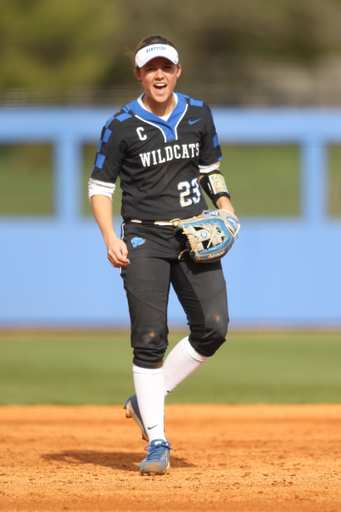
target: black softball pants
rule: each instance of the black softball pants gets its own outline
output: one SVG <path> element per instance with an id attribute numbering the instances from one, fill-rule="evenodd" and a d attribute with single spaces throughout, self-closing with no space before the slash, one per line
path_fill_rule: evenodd
<path id="1" fill-rule="evenodd" d="M 190 331 L 189 341 L 195 350 L 204 356 L 212 356 L 225 340 L 229 321 L 225 280 L 223 274 L 220 261 L 212 263 L 195 263 L 185 252 L 179 261 L 178 256 L 185 248 L 186 237 L 171 226 L 146 225 L 127 222 L 122 229 L 122 237 L 128 248 L 128 257 L 131 263 L 120 270 L 127 296 L 131 323 L 131 344 L 134 350 L 134 364 L 144 368 L 156 368 L 161 366 L 168 343 L 167 309 L 170 286 L 171 283 L 186 314 Z"/>

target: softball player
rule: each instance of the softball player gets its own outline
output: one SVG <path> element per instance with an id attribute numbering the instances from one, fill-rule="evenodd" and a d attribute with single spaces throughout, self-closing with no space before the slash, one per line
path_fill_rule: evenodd
<path id="1" fill-rule="evenodd" d="M 140 427 L 143 438 L 149 442 L 147 455 L 139 467 L 142 474 L 155 473 L 164 474 L 169 468 L 171 446 L 164 434 L 164 399 L 175 387 L 211 357 L 225 340 L 228 323 L 226 287 L 220 261 L 202 264 L 196 263 L 184 252 L 186 240 L 170 221 L 175 218 L 188 218 L 201 213 L 207 206 L 202 189 L 208 193 L 217 207 L 234 213 L 223 177 L 219 171 L 219 162 L 222 156 L 210 109 L 205 103 L 174 92 L 177 80 L 182 73 L 177 51 L 171 41 L 161 35 L 146 37 L 137 47 L 134 54 L 135 75 L 143 87 L 143 94 L 110 118 L 103 128 L 89 185 L 89 196 L 95 218 L 100 228 L 107 247 L 108 258 L 114 268 L 120 268 L 127 296 L 131 323 L 131 344 L 133 348 L 133 374 L 136 395 L 129 397 L 125 405 L 126 416 L 134 419 Z M 170 285 L 171 283 L 186 313 L 190 334 L 178 343 L 163 363 L 164 356 L 168 343 L 167 308 Z M 112 199 L 118 175 L 123 192 L 121 213 L 123 220 L 121 239 L 113 230 Z M 210 178 L 212 183 L 220 183 L 218 188 L 207 186 Z"/>

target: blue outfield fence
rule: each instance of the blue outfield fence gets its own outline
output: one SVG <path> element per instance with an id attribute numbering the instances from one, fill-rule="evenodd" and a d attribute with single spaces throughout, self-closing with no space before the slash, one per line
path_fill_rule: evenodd
<path id="1" fill-rule="evenodd" d="M 293 109 L 241 109 L 218 108 L 212 110 L 221 144 L 298 144 L 301 150 L 301 217 L 295 218 L 242 217 L 240 235 L 232 250 L 222 261 L 228 288 L 231 326 L 265 325 L 304 326 L 341 326 L 341 219 L 327 217 L 328 172 L 327 151 L 328 144 L 341 144 L 341 110 Z M 55 217 L 0 217 L 1 268 L 0 327 L 40 325 L 106 327 L 129 323 L 128 310 L 119 271 L 111 267 L 106 258 L 105 246 L 94 219 L 82 216 L 81 147 L 87 143 L 97 143 L 103 125 L 116 108 L 50 108 L 0 109 L 0 144 L 37 143 L 51 143 L 54 147 L 55 169 Z M 186 325 L 186 318 L 172 291 L 169 306 L 169 323 Z M 115 218 L 115 226 L 120 231 L 120 218 Z"/>

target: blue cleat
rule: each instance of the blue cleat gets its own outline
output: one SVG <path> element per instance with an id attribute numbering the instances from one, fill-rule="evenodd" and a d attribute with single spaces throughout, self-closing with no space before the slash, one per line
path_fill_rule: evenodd
<path id="1" fill-rule="evenodd" d="M 149 440 L 147 433 L 145 429 L 139 409 L 136 395 L 132 395 L 134 396 L 129 397 L 126 402 L 124 408 L 126 412 L 126 416 L 127 418 L 131 418 L 136 422 L 140 429 L 142 435 L 142 439 L 143 439 L 148 442 Z"/>
<path id="2" fill-rule="evenodd" d="M 152 474 L 158 474 L 162 475 L 166 473 L 170 467 L 170 450 L 172 449 L 170 443 L 161 439 L 159 440 L 153 440 L 150 444 L 145 447 L 146 452 L 148 449 L 148 453 L 144 460 L 140 463 L 139 468 L 141 475 Z"/>

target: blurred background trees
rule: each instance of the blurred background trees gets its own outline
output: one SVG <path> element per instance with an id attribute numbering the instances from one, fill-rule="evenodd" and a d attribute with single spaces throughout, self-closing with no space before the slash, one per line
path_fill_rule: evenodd
<path id="1" fill-rule="evenodd" d="M 92 104 L 129 101 L 140 91 L 132 74 L 132 64 L 127 55 L 145 35 L 161 33 L 173 40 L 179 51 L 184 70 L 177 89 L 215 104 L 275 104 L 284 105 L 316 104 L 335 105 L 341 103 L 341 0 L 174 0 L 167 2 L 152 0 L 43 0 L 0 0 L 0 101 L 4 104 L 27 103 L 71 103 Z"/>

